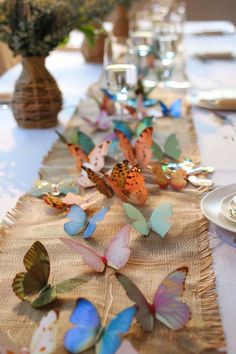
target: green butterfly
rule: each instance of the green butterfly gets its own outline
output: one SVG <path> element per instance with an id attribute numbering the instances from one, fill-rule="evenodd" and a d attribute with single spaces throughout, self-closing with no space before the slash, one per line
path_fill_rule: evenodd
<path id="1" fill-rule="evenodd" d="M 14 279 L 12 285 L 14 293 L 22 300 L 26 300 L 30 297 L 37 294 L 37 298 L 31 303 L 34 308 L 39 308 L 52 302 L 56 299 L 58 294 L 64 294 L 85 283 L 90 279 L 86 278 L 72 278 L 52 286 L 48 282 L 50 271 L 50 261 L 48 253 L 43 244 L 38 241 L 36 241 L 27 252 L 24 257 L 23 262 L 27 272 L 22 272 L 17 274 Z"/>
<path id="2" fill-rule="evenodd" d="M 136 137 L 139 137 L 146 128 L 154 126 L 153 125 L 153 118 L 155 117 L 151 116 L 146 116 L 148 117 L 145 117 L 140 121 L 136 127 L 135 131 Z"/>
<path id="3" fill-rule="evenodd" d="M 172 211 L 172 207 L 170 203 L 163 203 L 158 207 L 154 209 L 148 221 L 147 222 L 145 218 L 141 212 L 137 208 L 132 205 L 127 203 L 123 203 L 123 206 L 128 217 L 133 220 L 132 225 L 135 229 L 143 235 L 148 236 L 151 231 L 155 232 L 163 238 L 164 238 L 167 233 L 172 226 L 169 220 L 173 215 Z"/>
<path id="4" fill-rule="evenodd" d="M 158 160 L 162 160 L 165 156 L 169 157 L 175 160 L 178 160 L 181 154 L 180 144 L 176 136 L 176 134 L 171 134 L 166 140 L 163 149 L 155 142 L 153 142 L 153 147 L 152 145 L 153 150 L 153 154 Z"/>
<path id="5" fill-rule="evenodd" d="M 92 151 L 95 146 L 95 145 L 90 137 L 86 134 L 78 129 L 75 129 L 72 134 L 71 140 L 70 141 L 66 138 L 67 137 L 56 130 L 55 131 L 56 133 L 59 137 L 62 142 L 66 144 L 70 144 L 79 145 L 88 156 L 91 151 Z"/>

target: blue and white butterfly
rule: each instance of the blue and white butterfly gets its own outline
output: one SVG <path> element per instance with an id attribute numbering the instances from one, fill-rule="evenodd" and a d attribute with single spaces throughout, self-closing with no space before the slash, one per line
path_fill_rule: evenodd
<path id="1" fill-rule="evenodd" d="M 82 231 L 83 233 L 83 238 L 86 239 L 91 237 L 95 231 L 98 223 L 102 221 L 109 209 L 110 208 L 104 207 L 97 212 L 89 219 L 88 218 L 86 213 L 81 207 L 77 205 L 73 205 L 67 215 L 67 217 L 69 220 L 68 222 L 64 224 L 64 228 L 65 232 L 71 236 L 79 235 Z"/>
<path id="2" fill-rule="evenodd" d="M 102 327 L 100 316 L 95 306 L 89 301 L 83 298 L 78 298 L 75 308 L 70 318 L 70 322 L 76 326 L 67 331 L 64 338 L 64 346 L 70 353 L 77 354 L 82 352 L 96 345 L 96 354 L 115 354 L 122 342 L 121 336 L 122 336 L 128 332 L 134 317 L 137 311 L 136 307 L 129 307 L 119 313 L 116 317 L 111 320 L 105 328 Z"/>
<path id="3" fill-rule="evenodd" d="M 181 116 L 181 107 L 182 103 L 181 99 L 177 99 L 172 103 L 170 107 L 167 106 L 164 102 L 160 100 L 159 102 L 162 112 L 163 116 L 167 117 L 178 118 Z"/>
<path id="4" fill-rule="evenodd" d="M 144 236 L 148 236 L 151 231 L 155 232 L 163 238 L 164 238 L 172 226 L 169 220 L 173 216 L 172 207 L 170 203 L 163 203 L 158 207 L 153 210 L 151 216 L 147 222 L 146 219 L 143 215 L 137 208 L 132 205 L 127 203 L 123 203 L 124 208 L 127 216 L 132 220 L 132 226 L 139 232 Z"/>

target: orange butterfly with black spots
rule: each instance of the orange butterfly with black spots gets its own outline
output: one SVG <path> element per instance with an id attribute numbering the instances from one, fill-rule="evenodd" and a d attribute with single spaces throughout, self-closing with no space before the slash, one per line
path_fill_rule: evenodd
<path id="1" fill-rule="evenodd" d="M 143 130 L 143 131 L 137 139 L 134 148 L 131 144 L 128 138 L 119 130 L 115 129 L 115 133 L 119 141 L 120 146 L 123 152 L 123 154 L 126 160 L 133 166 L 137 164 L 139 167 L 144 168 L 148 165 L 152 157 L 152 146 L 153 142 L 152 138 L 153 128 L 149 127 Z"/>
<path id="2" fill-rule="evenodd" d="M 132 204 L 141 205 L 145 204 L 148 197 L 148 192 L 145 186 L 144 178 L 140 172 L 140 170 L 136 165 L 131 168 L 128 167 L 128 161 L 124 161 L 123 163 L 116 164 L 112 170 L 111 175 L 99 175 L 91 169 L 86 167 L 82 167 L 87 173 L 88 177 L 96 186 L 100 193 L 104 194 L 106 197 L 111 198 L 114 194 L 120 199 L 125 202 L 128 202 Z"/>

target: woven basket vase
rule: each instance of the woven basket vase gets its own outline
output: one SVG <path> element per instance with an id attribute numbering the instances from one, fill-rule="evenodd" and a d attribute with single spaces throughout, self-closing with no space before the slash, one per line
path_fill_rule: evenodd
<path id="1" fill-rule="evenodd" d="M 24 128 L 45 128 L 52 127 L 57 125 L 57 116 L 62 107 L 62 96 L 55 80 L 45 67 L 45 57 L 24 57 L 22 61 L 23 69 L 19 78 L 16 82 L 14 95 L 13 96 L 12 107 L 15 119 L 17 121 L 18 125 Z"/>

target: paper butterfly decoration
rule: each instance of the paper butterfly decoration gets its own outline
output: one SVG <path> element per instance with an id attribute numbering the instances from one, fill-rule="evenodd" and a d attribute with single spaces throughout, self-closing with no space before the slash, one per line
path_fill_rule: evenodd
<path id="1" fill-rule="evenodd" d="M 129 341 L 125 339 L 125 341 L 124 339 L 121 345 L 116 353 L 117 354 L 138 354 L 138 352 L 132 345 Z"/>
<path id="2" fill-rule="evenodd" d="M 115 317 L 111 320 L 105 328 L 102 327 L 100 316 L 95 306 L 89 301 L 83 298 L 79 298 L 76 303 L 75 309 L 74 309 L 70 318 L 70 322 L 75 326 L 66 332 L 64 339 L 64 346 L 69 352 L 75 354 L 83 352 L 90 348 L 96 346 L 96 354 L 115 354 L 120 346 L 122 341 L 121 337 L 128 332 L 136 312 L 135 307 L 129 307 L 122 311 Z"/>
<path id="3" fill-rule="evenodd" d="M 179 158 L 181 154 L 180 145 L 175 134 L 171 134 L 166 140 L 163 149 L 155 142 L 154 141 L 152 146 L 153 150 L 153 154 L 158 160 L 162 160 L 165 156 L 175 160 L 179 159 Z"/>
<path id="4" fill-rule="evenodd" d="M 155 182 L 161 187 L 159 188 L 165 189 L 169 186 L 170 186 L 175 190 L 181 190 L 187 186 L 187 174 L 185 170 L 180 168 L 177 170 L 173 172 L 167 172 L 169 171 L 164 172 L 162 168 L 162 165 L 157 164 L 151 167 L 155 177 Z"/>
<path id="5" fill-rule="evenodd" d="M 98 223 L 102 221 L 109 209 L 104 207 L 93 215 L 90 219 L 87 218 L 87 214 L 86 213 L 81 207 L 77 205 L 73 205 L 67 215 L 67 217 L 69 220 L 68 222 L 64 224 L 64 228 L 65 232 L 71 236 L 79 235 L 82 231 L 83 233 L 83 238 L 86 239 L 91 237 L 95 231 Z"/>
<path id="6" fill-rule="evenodd" d="M 98 192 L 96 191 L 85 196 L 73 194 L 74 193 L 68 193 L 65 197 L 61 198 L 49 195 L 43 195 L 42 199 L 45 203 L 51 207 L 58 209 L 67 209 L 71 206 L 74 205 L 78 205 L 83 209 L 85 210 L 98 202 L 101 198 L 98 194 Z"/>
<path id="7" fill-rule="evenodd" d="M 181 116 L 181 106 L 182 104 L 181 99 L 178 99 L 172 103 L 170 107 L 167 106 L 164 102 L 160 100 L 159 103 L 160 104 L 163 116 L 167 117 L 178 118 Z"/>
<path id="8" fill-rule="evenodd" d="M 108 153 L 110 141 L 105 141 L 95 146 L 92 141 L 84 132 L 79 131 L 77 132 L 78 140 L 78 144 L 70 143 L 66 142 L 70 153 L 75 160 L 78 171 L 80 172 L 81 168 L 84 163 L 89 163 L 89 165 L 94 171 L 98 172 L 104 167 L 105 163 L 105 157 Z M 60 138 L 65 140 L 65 138 L 60 134 Z"/>
<path id="9" fill-rule="evenodd" d="M 142 293 L 134 283 L 126 276 L 117 272 L 116 277 L 125 290 L 129 298 L 134 301 L 138 309 L 136 317 L 144 332 L 152 332 L 154 328 L 154 321 L 155 319 L 159 321 L 169 328 L 176 331 L 181 329 L 184 327 L 191 317 L 191 313 L 188 305 L 179 300 L 183 293 L 185 286 L 185 282 L 189 268 L 182 267 L 169 274 L 161 283 L 156 292 L 152 303 L 150 304 Z"/>
<path id="10" fill-rule="evenodd" d="M 70 192 L 73 193 L 79 193 L 79 187 L 75 185 L 75 181 L 74 181 L 70 178 L 68 179 L 63 180 L 56 182 L 58 181 L 53 181 L 39 180 L 35 182 L 35 186 L 31 189 L 30 194 L 31 195 L 35 197 L 40 197 L 45 194 L 49 194 L 55 196 L 57 196 L 63 194 L 65 195 Z"/>
<path id="11" fill-rule="evenodd" d="M 170 203 L 163 203 L 158 207 L 154 209 L 148 221 L 147 222 L 145 218 L 141 212 L 136 208 L 134 206 L 127 203 L 123 204 L 126 214 L 132 221 L 132 226 L 139 232 L 143 235 L 148 236 L 151 231 L 155 232 L 163 238 L 164 238 L 172 226 L 169 220 L 172 216 L 172 207 Z"/>
<path id="12" fill-rule="evenodd" d="M 90 169 L 85 167 L 82 168 L 87 172 L 89 178 L 97 187 L 100 193 L 104 194 L 106 197 L 111 198 L 114 193 L 123 201 L 129 202 L 135 204 L 141 205 L 145 204 L 148 196 L 148 192 L 145 186 L 144 179 L 141 173 L 139 168 L 135 166 L 130 169 L 128 166 L 128 161 L 122 162 L 124 163 L 116 164 L 113 169 L 111 175 L 100 176 Z"/>
<path id="13" fill-rule="evenodd" d="M 72 290 L 82 284 L 89 280 L 85 278 L 73 278 L 64 281 L 52 286 L 48 283 L 50 272 L 50 261 L 48 253 L 43 244 L 38 241 L 36 241 L 27 252 L 23 260 L 24 265 L 26 269 L 26 272 L 22 272 L 17 274 L 14 279 L 12 285 L 14 293 L 22 300 L 28 300 L 32 295 L 37 295 L 36 299 L 31 303 L 34 308 L 39 308 L 52 302 L 56 299 L 59 294 L 63 294 L 68 292 Z"/>
<path id="14" fill-rule="evenodd" d="M 83 256 L 84 262 L 90 266 L 94 271 L 102 273 L 105 269 L 106 265 L 110 267 L 117 270 L 123 268 L 128 261 L 130 254 L 129 241 L 130 243 L 130 225 L 125 225 L 111 240 L 108 245 L 104 252 L 103 256 L 99 255 L 94 249 L 88 246 L 73 240 L 65 238 L 60 238 L 60 240 L 74 251 L 78 253 Z"/>
<path id="15" fill-rule="evenodd" d="M 99 113 L 94 123 L 90 118 L 86 117 L 82 117 L 90 126 L 96 130 L 102 130 L 100 131 L 108 130 L 113 122 L 109 116 L 113 115 L 115 112 L 115 107 L 113 101 L 109 99 L 106 95 L 104 95 L 101 103 L 96 97 L 93 97 L 94 99 L 97 103 L 99 107 Z"/>
<path id="16" fill-rule="evenodd" d="M 137 165 L 143 168 L 147 166 L 150 161 L 152 157 L 152 143 L 153 145 L 152 136 L 153 128 L 151 127 L 147 127 L 149 128 L 144 129 L 140 135 L 136 140 L 134 148 L 131 144 L 129 139 L 120 131 L 119 130 L 115 130 L 115 134 L 116 134 L 125 159 L 128 160 L 131 165 Z"/>
<path id="17" fill-rule="evenodd" d="M 41 353 L 46 354 L 52 354 L 56 349 L 58 329 L 57 327 L 58 317 L 56 311 L 50 311 L 47 315 L 42 318 L 37 329 L 35 331 L 31 339 L 30 348 L 21 348 L 12 341 L 8 336 L 8 335 L 0 331 L 0 354 L 37 354 Z"/>

